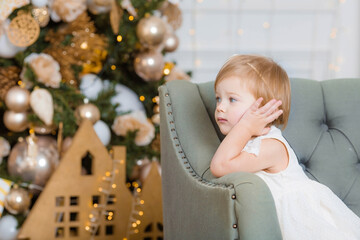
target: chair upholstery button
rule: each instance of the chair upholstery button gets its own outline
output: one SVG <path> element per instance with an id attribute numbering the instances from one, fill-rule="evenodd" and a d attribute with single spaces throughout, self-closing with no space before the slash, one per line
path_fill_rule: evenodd
<path id="1" fill-rule="evenodd" d="M 233 228 L 237 228 L 237 224 L 233 224 Z"/>
<path id="2" fill-rule="evenodd" d="M 236 195 L 234 193 L 231 197 L 232 199 L 236 199 Z"/>
<path id="3" fill-rule="evenodd" d="M 170 95 L 168 94 L 167 92 L 165 95 L 166 97 Z"/>

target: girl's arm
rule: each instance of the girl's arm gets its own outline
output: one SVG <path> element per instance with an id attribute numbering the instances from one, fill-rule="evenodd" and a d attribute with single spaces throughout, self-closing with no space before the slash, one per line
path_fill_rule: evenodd
<path id="1" fill-rule="evenodd" d="M 251 106 L 240 120 L 231 130 L 219 146 L 211 162 L 210 168 L 213 175 L 219 177 L 227 174 L 233 172 L 241 171 L 252 172 L 273 168 L 277 159 L 279 159 L 279 155 L 287 157 L 287 153 L 285 148 L 282 143 L 274 139 L 266 139 L 262 141 L 259 156 L 257 156 L 242 151 L 249 140 L 254 136 L 258 136 L 263 135 L 269 132 L 270 128 L 265 126 L 272 122 L 282 114 L 282 110 L 277 109 L 281 105 L 281 101 L 272 100 L 259 109 L 262 99 L 261 97 Z"/>

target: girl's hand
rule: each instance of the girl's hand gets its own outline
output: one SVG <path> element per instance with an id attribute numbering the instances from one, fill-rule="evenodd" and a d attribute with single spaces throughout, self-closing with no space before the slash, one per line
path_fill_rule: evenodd
<path id="1" fill-rule="evenodd" d="M 239 121 L 238 124 L 242 125 L 242 127 L 247 129 L 252 136 L 258 136 L 266 134 L 271 130 L 267 125 L 272 122 L 280 116 L 284 112 L 277 108 L 283 103 L 279 100 L 273 99 L 260 108 L 259 107 L 264 98 L 258 98 L 251 107 L 247 110 Z"/>

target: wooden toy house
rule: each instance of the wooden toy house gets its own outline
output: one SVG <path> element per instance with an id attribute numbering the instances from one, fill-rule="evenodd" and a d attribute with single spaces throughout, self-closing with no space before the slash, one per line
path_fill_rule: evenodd
<path id="1" fill-rule="evenodd" d="M 29 214 L 18 235 L 19 239 L 41 240 L 58 239 L 99 239 L 103 240 L 112 239 L 122 240 L 126 236 L 133 198 L 125 183 L 126 178 L 125 169 L 126 149 L 122 147 L 114 147 L 112 158 L 97 136 L 90 121 L 84 121 L 75 135 L 71 146 L 62 158 L 58 167 L 49 180 Z M 93 237 L 90 231 L 95 224 L 97 230 Z M 94 206 L 103 208 L 97 216 Z"/>

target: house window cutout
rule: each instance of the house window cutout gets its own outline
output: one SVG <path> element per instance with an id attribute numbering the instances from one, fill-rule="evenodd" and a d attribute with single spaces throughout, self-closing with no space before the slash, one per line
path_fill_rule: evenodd
<path id="1" fill-rule="evenodd" d="M 114 217 L 114 210 L 107 210 L 105 214 L 105 220 L 108 221 L 113 221 Z"/>
<path id="2" fill-rule="evenodd" d="M 56 212 L 55 215 L 55 222 L 60 223 L 60 222 L 64 222 L 64 212 Z"/>
<path id="3" fill-rule="evenodd" d="M 56 227 L 55 230 L 55 238 L 64 238 L 65 234 L 64 233 L 64 228 L 62 227 Z"/>
<path id="4" fill-rule="evenodd" d="M 78 235 L 78 227 L 70 227 L 69 229 L 70 237 L 77 237 Z"/>
<path id="5" fill-rule="evenodd" d="M 112 225 L 106 225 L 105 228 L 105 235 L 113 235 L 114 233 L 114 226 Z"/>
<path id="6" fill-rule="evenodd" d="M 94 195 L 96 196 L 92 196 L 92 202 L 93 206 L 95 204 L 100 204 L 100 196 L 98 195 Z"/>
<path id="7" fill-rule="evenodd" d="M 70 222 L 75 222 L 79 220 L 79 213 L 77 212 L 70 212 L 69 219 Z"/>
<path id="8" fill-rule="evenodd" d="M 92 175 L 93 171 L 92 172 L 93 156 L 88 152 L 87 151 L 83 158 L 82 156 L 81 167 L 81 175 Z"/>
<path id="9" fill-rule="evenodd" d="M 116 196 L 112 194 L 110 194 L 107 199 L 107 205 L 111 205 L 116 203 Z"/>
<path id="10" fill-rule="evenodd" d="M 63 196 L 59 196 L 55 198 L 55 204 L 57 207 L 61 207 L 64 206 L 65 198 Z"/>
<path id="11" fill-rule="evenodd" d="M 154 222 L 148 225 L 147 225 L 144 231 L 144 239 L 142 240 L 163 240 L 163 226 L 161 223 L 157 222 L 158 223 Z"/>
<path id="12" fill-rule="evenodd" d="M 79 204 L 79 197 L 77 196 L 70 196 L 70 206 L 78 206 Z"/>

